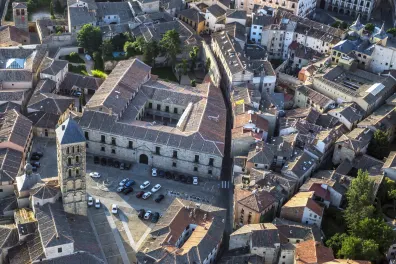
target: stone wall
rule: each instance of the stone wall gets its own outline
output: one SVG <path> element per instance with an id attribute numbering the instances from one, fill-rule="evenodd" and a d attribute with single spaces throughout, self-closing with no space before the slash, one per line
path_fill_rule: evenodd
<path id="1" fill-rule="evenodd" d="M 206 41 L 202 41 L 203 52 L 202 53 L 202 59 L 205 66 L 207 58 L 209 58 L 211 62 L 208 74 L 211 78 L 211 79 L 215 86 L 219 87 L 220 86 L 220 82 L 221 76 L 220 71 L 217 64 L 216 59 L 210 48 L 205 42 Z"/>

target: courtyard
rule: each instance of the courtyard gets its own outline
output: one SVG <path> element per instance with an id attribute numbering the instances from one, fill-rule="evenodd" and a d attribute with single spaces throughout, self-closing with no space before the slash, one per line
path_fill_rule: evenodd
<path id="1" fill-rule="evenodd" d="M 158 212 L 161 216 L 173 201 L 177 197 L 194 201 L 198 203 L 209 203 L 218 206 L 222 204 L 219 190 L 219 182 L 200 178 L 198 185 L 187 184 L 169 179 L 151 176 L 151 167 L 144 164 L 132 163 L 131 170 L 121 170 L 117 168 L 95 164 L 93 155 L 87 154 L 87 174 L 86 179 L 87 195 L 100 200 L 102 204 L 101 208 L 89 207 L 88 212 L 88 218 L 94 234 L 90 234 L 91 238 L 96 237 L 97 243 L 101 247 L 102 259 L 104 255 L 108 264 L 123 263 L 136 263 L 136 253 L 155 225 L 150 221 L 138 218 L 138 211 L 142 209 Z M 57 177 L 56 143 L 54 139 L 34 138 L 32 151 L 40 151 L 45 154 L 40 160 L 41 165 L 38 171 L 42 178 Z M 135 197 L 141 183 L 148 180 L 152 184 L 144 191 L 150 191 L 155 184 L 161 184 L 162 188 L 146 200 Z M 136 182 L 133 186 L 134 191 L 127 195 L 116 192 L 120 181 L 126 178 L 132 179 Z M 117 216 L 111 213 L 111 205 L 116 203 L 119 209 Z M 92 178 L 88 175 L 91 171 L 100 173 L 101 178 Z M 153 200 L 161 194 L 166 196 L 159 204 Z"/>

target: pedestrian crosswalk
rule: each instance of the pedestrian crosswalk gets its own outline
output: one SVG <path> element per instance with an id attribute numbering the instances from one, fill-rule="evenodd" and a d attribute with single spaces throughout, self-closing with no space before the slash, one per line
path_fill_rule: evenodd
<path id="1" fill-rule="evenodd" d="M 221 181 L 221 185 L 220 185 L 222 189 L 226 189 L 230 188 L 230 181 Z"/>

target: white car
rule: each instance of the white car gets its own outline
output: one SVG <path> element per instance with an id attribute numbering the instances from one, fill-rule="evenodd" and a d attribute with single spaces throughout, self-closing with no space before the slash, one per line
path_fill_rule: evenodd
<path id="1" fill-rule="evenodd" d="M 150 186 L 150 182 L 149 181 L 145 181 L 144 183 L 140 185 L 140 189 L 143 189 L 141 190 L 148 188 L 146 187 Z"/>
<path id="2" fill-rule="evenodd" d="M 198 177 L 193 177 L 193 183 L 194 185 L 198 185 Z"/>
<path id="3" fill-rule="evenodd" d="M 95 202 L 95 208 L 100 208 L 101 207 L 101 203 L 99 199 L 96 199 Z"/>
<path id="4" fill-rule="evenodd" d="M 150 218 L 152 214 L 152 212 L 151 211 L 147 211 L 144 216 L 145 221 L 146 220 L 150 219 Z"/>
<path id="5" fill-rule="evenodd" d="M 160 184 L 156 184 L 151 190 L 151 192 L 155 193 L 156 192 L 161 188 L 161 185 Z"/>
<path id="6" fill-rule="evenodd" d="M 90 177 L 95 178 L 99 178 L 102 176 L 97 172 L 92 172 L 88 175 L 90 175 Z"/>
<path id="7" fill-rule="evenodd" d="M 156 168 L 152 168 L 152 176 L 155 177 L 157 176 L 157 169 Z"/>
<path id="8" fill-rule="evenodd" d="M 126 178 L 122 180 L 119 184 L 119 186 L 122 186 L 123 187 L 126 183 L 127 182 L 129 181 L 129 178 Z"/>
<path id="9" fill-rule="evenodd" d="M 117 188 L 117 192 L 121 192 L 126 188 L 124 186 L 120 186 Z"/>
<path id="10" fill-rule="evenodd" d="M 118 206 L 116 204 L 112 204 L 111 211 L 113 214 L 117 214 L 118 212 Z"/>
<path id="11" fill-rule="evenodd" d="M 93 204 L 93 197 L 89 196 L 88 199 L 88 206 L 92 206 Z"/>
<path id="12" fill-rule="evenodd" d="M 151 192 L 147 192 L 145 193 L 144 193 L 142 197 L 144 200 L 149 198 L 152 194 Z"/>

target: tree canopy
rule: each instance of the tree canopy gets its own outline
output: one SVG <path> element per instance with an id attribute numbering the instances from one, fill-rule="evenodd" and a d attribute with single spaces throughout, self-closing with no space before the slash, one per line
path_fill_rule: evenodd
<path id="1" fill-rule="evenodd" d="M 85 24 L 80 30 L 77 34 L 77 41 L 79 46 L 84 48 L 88 53 L 93 54 L 93 52 L 98 51 L 100 48 L 102 44 L 102 36 L 101 31 L 99 27 L 95 27 L 90 24 Z"/>
<path id="2" fill-rule="evenodd" d="M 176 61 L 176 57 L 181 51 L 180 43 L 179 34 L 176 30 L 173 29 L 166 32 L 160 42 L 160 46 L 161 48 L 165 53 L 165 54 L 169 60 L 170 59 L 173 65 Z"/>
<path id="3" fill-rule="evenodd" d="M 394 38 L 396 35 L 396 28 L 390 28 L 386 31 L 389 35 L 390 33 Z"/>
<path id="4" fill-rule="evenodd" d="M 191 69 L 192 71 L 195 67 L 196 61 L 198 57 L 199 53 L 199 48 L 198 46 L 194 46 L 190 52 L 189 51 L 189 55 L 191 60 Z"/>
<path id="5" fill-rule="evenodd" d="M 375 25 L 371 23 L 367 23 L 365 26 L 365 30 L 370 31 L 368 32 L 373 32 L 375 28 Z"/>
<path id="6" fill-rule="evenodd" d="M 369 145 L 368 149 L 368 153 L 372 156 L 376 158 L 381 160 L 389 154 L 389 147 L 388 134 L 378 129 L 374 133 L 373 137 Z"/>
<path id="7" fill-rule="evenodd" d="M 151 65 L 152 65 L 154 61 L 155 64 L 155 59 L 159 54 L 160 50 L 159 49 L 158 43 L 154 40 L 149 41 L 151 42 L 146 43 L 143 49 L 143 59 L 146 64 Z"/>
<path id="8" fill-rule="evenodd" d="M 111 41 L 112 40 L 104 40 L 101 49 L 102 47 L 102 54 L 104 59 L 107 60 L 112 58 L 113 56 L 113 49 L 114 51 L 113 45 Z"/>
<path id="9" fill-rule="evenodd" d="M 94 69 L 97 70 L 103 71 L 104 69 L 104 63 L 101 55 L 100 52 L 94 52 L 93 55 L 94 65 Z"/>

